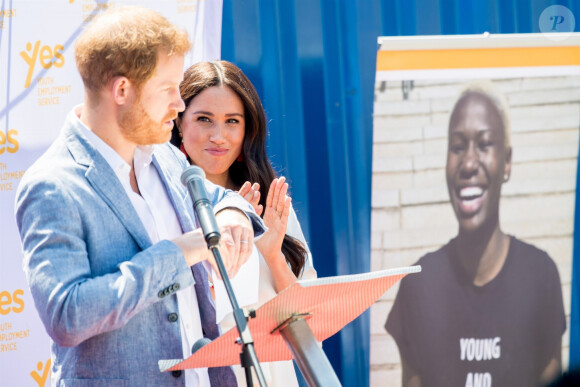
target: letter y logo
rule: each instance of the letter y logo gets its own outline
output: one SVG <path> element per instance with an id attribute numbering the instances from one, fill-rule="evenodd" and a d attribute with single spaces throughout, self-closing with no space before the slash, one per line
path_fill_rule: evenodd
<path id="1" fill-rule="evenodd" d="M 20 52 L 20 55 L 25 61 L 29 66 L 27 76 L 25 82 L 25 88 L 29 88 L 35 66 L 38 56 L 39 49 L 41 41 L 40 40 L 35 43 L 34 48 L 32 48 L 32 45 L 29 41 L 26 46 L 26 51 Z M 31 54 L 27 53 L 27 50 Z"/>
<path id="2" fill-rule="evenodd" d="M 40 360 L 37 364 L 37 367 L 38 373 L 36 370 L 35 370 L 29 373 L 32 377 L 37 383 L 39 387 L 44 387 L 48 379 L 50 367 L 51 367 L 51 359 L 48 359 L 43 370 L 43 364 Z M 38 372 L 43 372 L 41 376 Z"/>

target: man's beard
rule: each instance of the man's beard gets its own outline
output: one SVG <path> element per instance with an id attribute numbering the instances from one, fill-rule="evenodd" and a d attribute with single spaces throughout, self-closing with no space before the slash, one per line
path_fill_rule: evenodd
<path id="1" fill-rule="evenodd" d="M 166 130 L 164 123 L 177 117 L 177 111 L 173 111 L 167 114 L 161 122 L 157 122 L 152 119 L 143 107 L 140 97 L 138 97 L 137 101 L 125 110 L 119 112 L 119 124 L 121 132 L 126 139 L 138 145 L 148 145 L 164 143 L 168 141 L 171 137 L 171 130 Z"/>

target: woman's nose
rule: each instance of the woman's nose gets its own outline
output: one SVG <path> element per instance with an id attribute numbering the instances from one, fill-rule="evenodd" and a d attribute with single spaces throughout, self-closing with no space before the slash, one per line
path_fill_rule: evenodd
<path id="1" fill-rule="evenodd" d="M 476 148 L 474 145 L 470 145 L 465 152 L 462 159 L 461 167 L 461 171 L 462 175 L 468 175 L 468 177 L 476 172 L 478 168 L 479 164 L 478 153 Z"/>
<path id="2" fill-rule="evenodd" d="M 223 128 L 221 124 L 217 123 L 215 123 L 212 128 L 210 136 L 210 141 L 220 144 L 225 142 L 225 139 L 223 135 Z"/>

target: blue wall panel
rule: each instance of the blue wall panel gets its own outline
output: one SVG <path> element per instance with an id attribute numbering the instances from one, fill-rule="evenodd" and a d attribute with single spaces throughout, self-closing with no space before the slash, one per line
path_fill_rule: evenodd
<path id="1" fill-rule="evenodd" d="M 548 6 L 556 4 L 567 6 L 575 15 L 577 32 L 580 24 L 580 0 L 558 1 L 536 0 L 224 0 L 222 44 L 222 57 L 239 65 L 254 83 L 262 99 L 269 121 L 268 151 L 276 170 L 289 178 L 295 208 L 310 245 L 319 276 L 329 276 L 369 271 L 370 257 L 370 214 L 372 147 L 372 114 L 377 43 L 377 36 L 501 33 L 520 33 L 539 32 L 538 20 L 541 13 Z M 324 343 L 324 348 L 343 384 L 350 386 L 367 386 L 369 381 L 369 317 L 365 314 Z M 574 267 L 571 345 L 571 365 L 580 360 L 578 323 L 579 301 L 576 297 L 580 267 Z M 575 254 L 580 254 L 576 242 Z"/>

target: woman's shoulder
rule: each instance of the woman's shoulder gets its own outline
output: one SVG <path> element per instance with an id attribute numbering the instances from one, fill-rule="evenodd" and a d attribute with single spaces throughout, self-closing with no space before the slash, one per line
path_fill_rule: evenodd
<path id="1" fill-rule="evenodd" d="M 528 242 L 519 239 L 514 236 L 510 236 L 510 249 L 509 253 L 516 263 L 521 264 L 521 266 L 537 271 L 553 270 L 557 270 L 555 262 L 546 251 Z"/>
<path id="2" fill-rule="evenodd" d="M 414 265 L 418 265 L 437 268 L 441 266 L 444 262 L 448 260 L 450 253 L 451 246 L 453 241 L 449 241 L 448 243 L 441 247 L 435 250 L 428 252 L 421 257 Z"/>
<path id="3" fill-rule="evenodd" d="M 287 225 L 287 235 L 289 235 L 296 238 L 303 236 L 303 235 L 299 221 L 296 213 L 292 205 L 291 204 Z"/>
<path id="4" fill-rule="evenodd" d="M 307 254 L 304 267 L 299 279 L 313 279 L 317 278 L 317 273 L 314 267 L 311 253 L 307 242 L 302 230 L 296 213 L 292 205 L 290 208 L 290 212 L 287 224 L 287 230 L 286 234 L 300 241 L 304 246 L 307 252 Z"/>
<path id="5" fill-rule="evenodd" d="M 522 259 L 530 260 L 531 259 L 536 260 L 540 262 L 552 262 L 552 260 L 546 251 L 530 243 L 517 238 L 514 236 L 510 236 L 510 254 Z"/>
<path id="6" fill-rule="evenodd" d="M 287 223 L 286 235 L 290 236 L 298 240 L 303 243 L 308 251 L 309 252 L 308 246 L 306 240 L 296 213 L 292 205 L 290 207 L 290 211 Z"/>
<path id="7" fill-rule="evenodd" d="M 416 261 L 412 266 L 421 266 L 421 272 L 407 276 L 402 280 L 402 284 L 407 287 L 422 289 L 428 289 L 442 278 L 450 278 L 453 274 L 453 269 L 451 264 L 448 249 L 449 251 L 449 243 L 436 250 L 428 252 Z"/>

